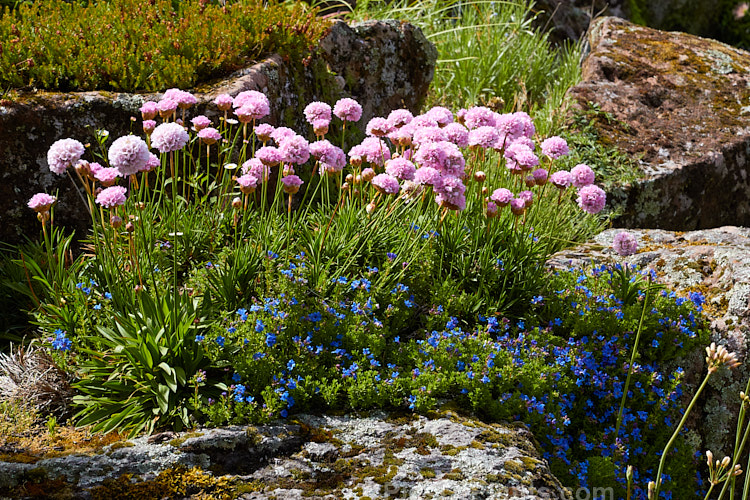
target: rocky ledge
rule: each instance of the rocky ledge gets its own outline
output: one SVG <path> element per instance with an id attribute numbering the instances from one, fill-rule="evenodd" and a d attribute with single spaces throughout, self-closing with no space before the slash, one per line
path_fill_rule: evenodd
<path id="1" fill-rule="evenodd" d="M 523 426 L 492 425 L 462 418 L 449 411 L 431 418 L 419 417 L 388 418 L 383 413 L 366 416 L 297 416 L 294 421 L 255 427 L 237 427 L 201 430 L 185 434 L 165 433 L 108 445 L 98 454 L 69 456 L 45 459 L 33 464 L 0 462 L 0 495 L 9 495 L 50 484 L 79 498 L 111 498 L 115 492 L 126 497 L 149 492 L 162 496 L 192 497 L 210 492 L 219 497 L 251 499 L 282 498 L 287 499 L 308 498 L 329 499 L 394 497 L 416 499 L 432 498 L 567 499 L 571 496 L 552 475 L 536 449 L 529 431 Z M 180 488 L 179 492 L 169 491 L 169 485 Z"/>

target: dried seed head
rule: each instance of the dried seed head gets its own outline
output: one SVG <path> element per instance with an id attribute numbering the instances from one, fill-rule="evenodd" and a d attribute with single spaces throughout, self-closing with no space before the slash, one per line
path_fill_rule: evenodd
<path id="1" fill-rule="evenodd" d="M 717 346 L 713 342 L 706 350 L 707 354 L 706 361 L 709 373 L 713 373 L 721 367 L 725 365 L 731 369 L 735 368 L 740 364 L 735 353 L 730 352 L 723 346 Z"/>

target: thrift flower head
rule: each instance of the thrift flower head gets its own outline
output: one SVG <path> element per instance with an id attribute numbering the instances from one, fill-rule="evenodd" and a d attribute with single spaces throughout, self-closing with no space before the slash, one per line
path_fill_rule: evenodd
<path id="1" fill-rule="evenodd" d="M 265 124 L 259 124 L 254 127 L 254 131 L 259 140 L 264 143 L 268 142 L 270 140 L 275 129 L 272 125 L 263 123 Z"/>
<path id="2" fill-rule="evenodd" d="M 368 137 L 363 140 L 361 144 L 354 147 L 350 150 L 349 157 L 358 156 L 363 160 L 371 164 L 378 166 L 382 166 L 386 160 L 390 159 L 391 157 L 390 151 L 386 143 L 377 137 Z"/>
<path id="3" fill-rule="evenodd" d="M 196 97 L 189 92 L 181 90 L 177 90 L 174 99 L 178 104 L 181 109 L 187 109 L 194 105 L 198 102 Z"/>
<path id="4" fill-rule="evenodd" d="M 119 138 L 113 142 L 109 149 L 108 154 L 110 165 L 118 170 L 123 177 L 133 175 L 140 171 L 144 167 L 150 156 L 147 144 L 139 137 L 132 135 L 128 135 Z M 181 130 L 183 128 L 178 126 Z"/>
<path id="5" fill-rule="evenodd" d="M 187 143 L 189 139 L 187 131 L 180 125 L 171 121 L 170 123 L 164 123 L 156 127 L 152 135 L 151 140 L 151 145 L 162 153 L 166 153 L 176 151 L 183 148 Z"/>
<path id="6" fill-rule="evenodd" d="M 119 186 L 112 186 L 101 191 L 97 196 L 95 201 L 104 208 L 112 208 L 123 205 L 126 200 L 126 188 Z"/>
<path id="7" fill-rule="evenodd" d="M 514 215 L 519 216 L 523 214 L 525 210 L 526 206 L 525 201 L 520 198 L 513 198 L 510 203 L 511 210 Z"/>
<path id="8" fill-rule="evenodd" d="M 379 117 L 375 117 L 370 120 L 366 126 L 366 131 L 367 135 L 377 137 L 383 137 L 387 135 L 394 130 L 385 118 Z"/>
<path id="9" fill-rule="evenodd" d="M 410 161 L 401 157 L 397 157 L 386 162 L 385 169 L 386 173 L 402 181 L 406 180 L 413 181 L 416 170 L 415 165 Z"/>
<path id="10" fill-rule="evenodd" d="M 513 198 L 513 193 L 509 190 L 505 188 L 499 188 L 494 190 L 490 197 L 490 199 L 500 207 L 504 207 L 508 205 Z"/>
<path id="11" fill-rule="evenodd" d="M 242 166 L 242 170 L 243 174 L 249 174 L 255 177 L 260 183 L 265 182 L 268 180 L 270 173 L 270 168 L 257 158 L 252 158 L 246 161 Z"/>
<path id="12" fill-rule="evenodd" d="M 413 181 L 419 184 L 426 185 L 433 185 L 437 182 L 440 177 L 440 172 L 436 169 L 432 167 L 424 166 L 417 169 L 415 173 Z"/>
<path id="13" fill-rule="evenodd" d="M 459 147 L 467 147 L 469 144 L 469 132 L 467 128 L 458 123 L 454 122 L 447 125 L 442 129 L 447 140 L 455 144 Z"/>
<path id="14" fill-rule="evenodd" d="M 251 90 L 241 92 L 234 98 L 233 107 L 237 109 L 247 106 L 249 110 L 256 114 L 258 120 L 270 114 L 270 104 L 267 97 L 262 92 Z"/>
<path id="15" fill-rule="evenodd" d="M 548 177 L 548 171 L 544 169 L 537 169 L 533 171 L 532 176 L 534 180 L 536 185 L 541 186 L 547 183 Z"/>
<path id="16" fill-rule="evenodd" d="M 159 111 L 158 107 L 156 102 L 152 101 L 147 101 L 141 106 L 140 110 L 142 117 L 144 121 L 148 120 L 152 120 L 155 118 Z"/>
<path id="17" fill-rule="evenodd" d="M 426 112 L 424 115 L 433 119 L 438 123 L 441 128 L 453 122 L 453 116 L 452 112 L 448 109 L 444 107 L 439 106 L 435 106 Z"/>
<path id="18" fill-rule="evenodd" d="M 413 114 L 409 110 L 405 109 L 399 109 L 393 111 L 388 115 L 387 120 L 391 127 L 396 128 L 400 128 L 410 123 L 414 119 Z"/>
<path id="19" fill-rule="evenodd" d="M 581 209 L 588 213 L 595 214 L 599 212 L 604 208 L 606 201 L 606 194 L 600 187 L 593 185 L 589 185 L 581 188 L 578 192 L 578 197 L 576 201 Z"/>
<path id="20" fill-rule="evenodd" d="M 451 176 L 443 176 L 437 181 L 433 187 L 436 194 L 436 201 L 442 206 L 448 206 L 448 208 L 455 210 L 463 210 L 465 207 L 465 200 L 464 195 L 466 188 L 461 179 Z"/>
<path id="21" fill-rule="evenodd" d="M 312 125 L 313 125 L 313 129 L 316 136 L 321 136 L 327 134 L 329 130 L 330 120 L 324 120 L 315 120 Z"/>
<path id="22" fill-rule="evenodd" d="M 572 176 L 572 182 L 575 187 L 578 188 L 593 184 L 595 180 L 595 173 L 588 165 L 584 164 L 579 164 L 572 168 L 570 172 Z"/>
<path id="23" fill-rule="evenodd" d="M 543 141 L 541 145 L 542 154 L 552 159 L 556 159 L 569 153 L 569 149 L 566 141 L 558 136 L 553 136 Z"/>
<path id="24" fill-rule="evenodd" d="M 498 210 L 498 206 L 492 201 L 487 202 L 486 215 L 488 218 L 492 218 L 496 217 Z"/>
<path id="25" fill-rule="evenodd" d="M 301 136 L 297 135 L 284 140 L 280 144 L 279 149 L 282 155 L 282 158 L 284 162 L 300 165 L 308 161 L 310 154 L 308 141 Z"/>
<path id="26" fill-rule="evenodd" d="M 444 141 L 439 143 L 443 148 L 446 154 L 444 166 L 442 172 L 445 176 L 446 175 L 462 178 L 465 172 L 465 159 L 458 146 L 450 142 Z"/>
<path id="27" fill-rule="evenodd" d="M 151 171 L 160 166 L 160 161 L 159 157 L 152 153 L 150 153 L 149 159 L 145 165 L 142 171 L 147 172 Z"/>
<path id="28" fill-rule="evenodd" d="M 63 175 L 67 168 L 78 162 L 85 151 L 83 144 L 74 139 L 61 139 L 52 144 L 48 152 L 47 157 L 48 163 L 51 171 L 56 174 Z"/>
<path id="29" fill-rule="evenodd" d="M 439 127 L 438 122 L 432 118 L 423 114 L 424 115 L 419 115 L 413 118 L 413 120 L 409 124 L 409 126 L 416 130 L 417 128 L 424 127 Z"/>
<path id="30" fill-rule="evenodd" d="M 400 188 L 398 179 L 395 177 L 386 173 L 387 174 L 379 174 L 374 177 L 371 182 L 377 191 L 383 194 L 397 194 Z"/>
<path id="31" fill-rule="evenodd" d="M 528 138 L 532 138 L 535 132 L 535 127 L 531 118 L 526 112 L 520 111 L 512 114 L 512 119 L 514 123 L 521 130 L 520 136 Z"/>
<path id="32" fill-rule="evenodd" d="M 258 184 L 258 179 L 250 174 L 244 174 L 236 179 L 240 187 L 240 191 L 245 194 L 250 194 L 254 192 Z"/>
<path id="33" fill-rule="evenodd" d="M 311 125 L 321 121 L 330 123 L 332 116 L 332 111 L 331 106 L 326 103 L 316 101 L 307 105 L 304 111 L 306 119 Z"/>
<path id="34" fill-rule="evenodd" d="M 99 181 L 104 187 L 108 187 L 113 185 L 120 176 L 119 170 L 113 167 L 111 168 L 99 168 L 94 175 L 95 179 Z"/>
<path id="35" fill-rule="evenodd" d="M 278 148 L 271 146 L 265 146 L 260 148 L 256 152 L 256 157 L 264 164 L 270 167 L 277 165 L 282 161 L 283 157 L 282 152 Z"/>
<path id="36" fill-rule="evenodd" d="M 281 178 L 281 182 L 283 183 L 283 187 L 284 191 L 288 194 L 294 194 L 298 192 L 300 187 L 303 183 L 303 182 L 298 176 L 294 175 L 289 175 Z"/>
<path id="37" fill-rule="evenodd" d="M 533 193 L 530 191 L 526 190 L 519 193 L 518 196 L 519 199 L 523 200 L 526 207 L 530 207 L 533 203 Z"/>
<path id="38" fill-rule="evenodd" d="M 197 135 L 200 140 L 204 143 L 208 145 L 212 145 L 221 140 L 221 135 L 218 130 L 212 127 L 209 127 L 200 129 Z"/>
<path id="39" fill-rule="evenodd" d="M 321 173 L 326 172 L 339 172 L 345 167 L 346 161 L 346 156 L 340 148 L 332 144 L 327 140 L 321 140 L 310 144 L 310 154 L 321 162 Z"/>
<path id="40" fill-rule="evenodd" d="M 484 126 L 495 127 L 496 123 L 495 114 L 491 109 L 481 106 L 473 107 L 466 111 L 465 115 L 463 116 L 464 124 L 469 130 Z"/>
<path id="41" fill-rule="evenodd" d="M 474 129 L 469 132 L 468 143 L 470 147 L 493 148 L 498 143 L 500 136 L 497 130 L 491 126 L 481 126 Z"/>
<path id="42" fill-rule="evenodd" d="M 233 103 L 233 99 L 230 95 L 226 94 L 221 94 L 214 99 L 214 103 L 218 108 L 219 110 L 223 111 L 227 111 L 231 108 Z"/>
<path id="43" fill-rule="evenodd" d="M 412 131 L 410 127 L 404 126 L 396 129 L 392 132 L 388 134 L 388 137 L 394 145 L 406 147 L 412 144 Z"/>
<path id="44" fill-rule="evenodd" d="M 370 182 L 375 176 L 375 171 L 371 168 L 366 168 L 362 170 L 361 177 L 364 182 Z"/>
<path id="45" fill-rule="evenodd" d="M 549 182 L 558 188 L 564 190 L 572 184 L 572 177 L 569 171 L 562 170 L 553 173 L 549 178 Z"/>
<path id="46" fill-rule="evenodd" d="M 37 193 L 31 197 L 27 204 L 29 208 L 39 213 L 46 212 L 56 203 L 57 199 L 55 196 L 49 195 L 45 193 Z"/>
<path id="47" fill-rule="evenodd" d="M 427 143 L 418 149 L 414 156 L 414 162 L 418 164 L 421 167 L 430 167 L 435 169 L 441 171 L 445 168 L 447 159 L 447 152 L 443 145 L 444 140 L 441 142 Z"/>
<path id="48" fill-rule="evenodd" d="M 143 123 L 143 130 L 146 135 L 151 135 L 156 126 L 156 122 L 153 120 L 144 120 Z"/>
<path id="49" fill-rule="evenodd" d="M 613 248 L 617 254 L 624 257 L 632 255 L 637 252 L 638 244 L 636 237 L 632 233 L 625 231 L 621 231 L 615 235 L 613 242 Z"/>
<path id="50" fill-rule="evenodd" d="M 350 98 L 342 98 L 334 105 L 333 113 L 340 119 L 344 121 L 350 121 L 354 122 L 359 121 L 362 115 L 362 107 L 358 102 Z"/>
<path id="51" fill-rule="evenodd" d="M 420 127 L 413 130 L 412 143 L 419 146 L 429 143 L 444 141 L 448 138 L 440 127 Z"/>
<path id="52" fill-rule="evenodd" d="M 199 131 L 211 125 L 211 120 L 203 115 L 199 115 L 193 118 L 192 118 L 191 122 L 195 131 Z"/>
<path id="53" fill-rule="evenodd" d="M 278 127 L 272 132 L 271 137 L 274 141 L 278 144 L 287 139 L 294 137 L 298 135 L 293 129 L 286 127 Z"/>
<path id="54" fill-rule="evenodd" d="M 174 113 L 178 106 L 178 102 L 170 98 L 162 98 L 157 104 L 158 112 L 162 118 L 168 118 Z"/>

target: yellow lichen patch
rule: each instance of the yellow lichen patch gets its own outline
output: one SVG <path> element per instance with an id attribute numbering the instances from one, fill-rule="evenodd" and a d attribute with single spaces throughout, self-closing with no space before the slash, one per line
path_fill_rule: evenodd
<path id="1" fill-rule="evenodd" d="M 100 453 L 105 446 L 124 441 L 126 435 L 115 432 L 104 434 L 93 433 L 87 428 L 77 428 L 70 426 L 56 427 L 52 430 L 43 423 L 37 422 L 34 425 L 24 428 L 19 432 L 12 434 L 0 434 L 0 446 L 14 450 L 13 452 L 4 454 L 0 459 L 1 461 L 32 463 L 42 459 L 62 456 L 72 454 L 91 454 Z"/>
<path id="2" fill-rule="evenodd" d="M 208 473 L 197 468 L 189 469 L 179 466 L 161 472 L 156 478 L 150 481 L 138 481 L 131 475 L 124 475 L 117 479 L 105 481 L 103 485 L 90 489 L 89 492 L 94 500 L 123 500 L 137 498 L 165 498 L 186 497 L 221 500 L 235 498 L 234 486 L 232 478 L 221 477 L 217 478 Z"/>

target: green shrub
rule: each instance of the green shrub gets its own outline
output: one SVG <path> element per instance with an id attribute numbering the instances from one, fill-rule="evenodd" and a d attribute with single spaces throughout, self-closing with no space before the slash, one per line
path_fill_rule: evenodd
<path id="1" fill-rule="evenodd" d="M 241 0 L 221 5 L 192 0 L 181 2 L 158 0 L 143 2 L 131 0 L 114 0 L 83 4 L 53 0 L 21 4 L 16 10 L 5 9 L 0 20 L 0 87 L 36 87 L 61 91 L 107 89 L 122 91 L 159 91 L 171 87 L 193 87 L 196 83 L 227 75 L 270 53 L 277 52 L 284 57 L 299 61 L 306 57 L 327 27 L 327 22 L 316 19 L 314 11 L 306 14 L 300 6 L 281 6 L 257 0 Z"/>

